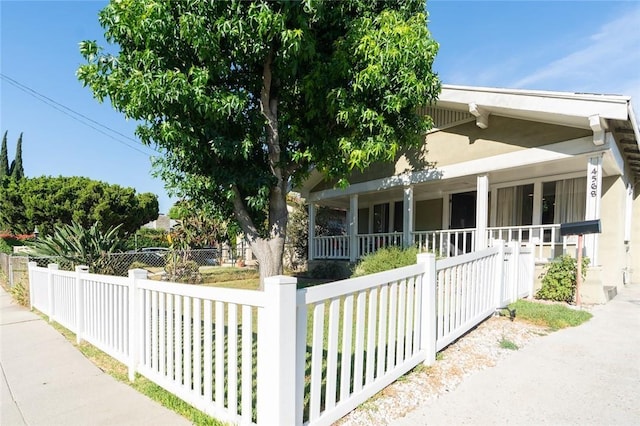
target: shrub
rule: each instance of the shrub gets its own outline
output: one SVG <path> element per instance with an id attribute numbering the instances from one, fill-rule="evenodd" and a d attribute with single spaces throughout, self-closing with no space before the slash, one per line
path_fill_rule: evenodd
<path id="1" fill-rule="evenodd" d="M 81 265 L 88 265 L 91 272 L 107 274 L 113 273 L 113 266 L 109 264 L 107 254 L 118 251 L 121 245 L 121 241 L 118 235 L 119 225 L 103 232 L 97 222 L 87 229 L 75 222 L 70 225 L 56 225 L 53 233 L 30 243 L 32 250 L 36 256 L 55 256 L 71 262 L 74 266 Z"/>
<path id="2" fill-rule="evenodd" d="M 543 276 L 541 289 L 536 293 L 536 298 L 540 299 L 558 301 L 572 303 L 574 300 L 577 281 L 577 260 L 569 255 L 564 255 L 555 259 L 546 266 L 546 271 Z M 586 278 L 586 271 L 590 261 L 586 256 L 582 260 L 582 278 Z"/>
<path id="3" fill-rule="evenodd" d="M 160 229 L 141 228 L 124 241 L 124 250 L 131 250 L 138 249 L 142 247 L 169 247 L 169 242 L 167 238 L 168 233 L 164 230 Z"/>
<path id="4" fill-rule="evenodd" d="M 352 276 L 356 277 L 375 273 L 415 264 L 418 252 L 417 248 L 413 247 L 405 249 L 393 246 L 384 248 L 364 256 L 360 262 L 356 267 Z"/>
<path id="5" fill-rule="evenodd" d="M 25 244 L 25 241 L 30 239 L 34 236 L 30 235 L 19 235 L 15 236 L 8 232 L 0 231 L 0 252 L 8 254 L 13 254 L 13 246 L 21 246 Z"/>
<path id="6" fill-rule="evenodd" d="M 319 263 L 310 270 L 310 276 L 315 279 L 343 279 L 348 277 L 350 273 L 349 268 L 342 262 L 324 261 Z"/>
<path id="7" fill-rule="evenodd" d="M 3 238 L 0 238 L 0 253 L 12 254 L 13 249 L 11 245 Z"/>
<path id="8" fill-rule="evenodd" d="M 165 267 L 165 271 L 167 274 L 168 281 L 194 284 L 198 284 L 202 283 L 202 276 L 199 270 L 199 266 L 194 260 L 188 260 L 181 256 L 174 253 L 169 253 Z"/>

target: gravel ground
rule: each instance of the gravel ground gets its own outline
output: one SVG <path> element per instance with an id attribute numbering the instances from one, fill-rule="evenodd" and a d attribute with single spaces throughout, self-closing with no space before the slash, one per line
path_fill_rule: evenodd
<path id="1" fill-rule="evenodd" d="M 385 425 L 392 424 L 394 420 L 402 417 L 423 403 L 455 388 L 466 377 L 478 371 L 495 365 L 500 359 L 509 355 L 514 349 L 501 348 L 501 342 L 509 342 L 521 348 L 534 339 L 548 334 L 548 330 L 543 327 L 517 320 L 511 321 L 505 317 L 494 316 L 485 321 L 438 354 L 436 363 L 432 366 L 419 366 L 411 372 L 386 388 L 336 423 L 336 425 L 345 426 Z"/>

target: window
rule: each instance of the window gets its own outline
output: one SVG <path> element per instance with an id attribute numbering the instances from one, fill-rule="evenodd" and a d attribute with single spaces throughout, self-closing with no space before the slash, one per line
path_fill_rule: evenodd
<path id="1" fill-rule="evenodd" d="M 533 196 L 534 184 L 523 185 L 498 189 L 497 200 L 496 226 L 516 226 L 531 225 L 533 217 Z"/>
<path id="2" fill-rule="evenodd" d="M 586 203 L 586 178 L 576 178 L 543 183 L 542 218 L 542 224 L 563 223 L 583 221 L 585 217 Z"/>
<path id="3" fill-rule="evenodd" d="M 403 232 L 404 218 L 404 201 L 396 201 L 394 204 L 394 218 L 393 223 L 394 221 L 393 232 Z"/>
<path id="4" fill-rule="evenodd" d="M 385 233 L 389 232 L 389 203 L 385 203 L 381 204 L 374 205 L 373 216 L 373 233 Z"/>

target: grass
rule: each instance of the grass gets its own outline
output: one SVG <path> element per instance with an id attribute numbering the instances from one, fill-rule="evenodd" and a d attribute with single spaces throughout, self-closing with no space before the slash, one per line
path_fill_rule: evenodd
<path id="1" fill-rule="evenodd" d="M 582 310 L 572 309 L 562 304 L 551 304 L 521 300 L 518 301 L 508 306 L 512 309 L 516 309 L 516 318 L 522 320 L 546 327 L 553 331 L 568 327 L 575 327 L 587 321 L 592 317 L 591 313 Z"/>
<path id="2" fill-rule="evenodd" d="M 519 348 L 515 343 L 507 339 L 503 336 L 499 342 L 499 344 L 500 348 L 510 350 L 518 350 Z"/>
<path id="3" fill-rule="evenodd" d="M 201 269 L 204 284 L 211 284 L 231 282 L 241 280 L 259 280 L 259 274 L 257 270 L 249 268 L 223 267 L 215 267 L 213 268 Z"/>
<path id="4" fill-rule="evenodd" d="M 117 380 L 126 384 L 171 410 L 181 415 L 191 421 L 194 425 L 205 426 L 226 426 L 227 424 L 207 415 L 141 375 L 137 374 L 133 383 L 128 380 L 128 371 L 127 366 L 116 360 L 94 346 L 86 342 L 77 345 L 75 334 L 59 324 L 55 322 L 49 323 L 59 332 L 88 359 L 104 372 L 115 378 Z M 46 320 L 45 315 L 35 310 L 34 311 Z"/>
<path id="5" fill-rule="evenodd" d="M 207 415 L 141 375 L 137 374 L 134 382 L 128 381 L 128 370 L 127 366 L 108 355 L 94 346 L 86 342 L 77 345 L 75 334 L 56 322 L 53 322 L 49 324 L 60 333 L 87 358 L 103 371 L 117 380 L 130 386 L 136 390 L 186 418 L 191 421 L 194 425 L 203 426 L 226 426 L 227 424 Z M 0 272 L 0 284 L 6 289 L 8 289 L 8 284 L 6 276 Z M 33 312 L 37 314 L 47 321 L 49 317 L 34 309 Z"/>
<path id="6" fill-rule="evenodd" d="M 128 381 L 126 366 L 86 342 L 76 346 L 74 333 L 54 323 L 54 327 L 61 333 L 88 358 L 107 373 L 185 417 L 197 425 L 213 425 L 218 426 L 224 424 L 196 409 L 142 376 L 137 375 L 134 383 Z M 521 300 L 509 306 L 517 311 L 517 319 L 527 321 L 544 326 L 552 330 L 579 325 L 592 317 L 588 312 L 574 310 L 558 304 L 545 304 Z M 220 267 L 206 270 L 203 274 L 206 283 L 202 285 L 244 289 L 258 289 L 259 277 L 257 271 L 247 268 Z M 326 351 L 329 308 L 326 301 L 325 312 L 323 348 Z M 519 346 L 503 337 L 499 342 L 500 347 L 516 351 Z M 313 310 L 310 306 L 307 323 L 308 331 L 307 337 L 309 344 L 312 337 Z M 309 388 L 310 360 L 310 346 L 307 350 L 306 380 L 305 388 Z M 298 288 L 320 283 L 320 280 L 306 280 L 300 277 Z M 305 391 L 305 415 L 308 415 L 308 397 L 309 393 Z M 339 334 L 342 335 L 342 312 L 339 318 Z M 340 353 L 338 359 L 338 373 L 342 370 Z M 440 351 L 436 356 L 436 360 L 441 360 L 444 355 Z M 429 368 L 419 365 L 414 371 Z M 326 372 L 326 358 L 321 367 Z M 323 377 L 323 393 L 326 377 Z M 339 377 L 336 389 L 340 388 Z M 323 403 L 325 398 L 324 394 L 321 398 Z M 225 322 L 227 317 L 225 308 Z M 399 380 L 406 380 L 406 377 Z"/>

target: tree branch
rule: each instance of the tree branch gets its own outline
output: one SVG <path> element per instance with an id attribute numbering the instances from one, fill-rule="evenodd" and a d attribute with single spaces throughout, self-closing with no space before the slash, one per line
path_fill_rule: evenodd
<path id="1" fill-rule="evenodd" d="M 242 197 L 238 188 L 236 185 L 232 185 L 232 190 L 234 194 L 233 202 L 234 210 L 237 219 L 241 226 L 246 238 L 251 241 L 257 241 L 260 237 L 259 233 L 252 220 L 243 202 Z"/>

